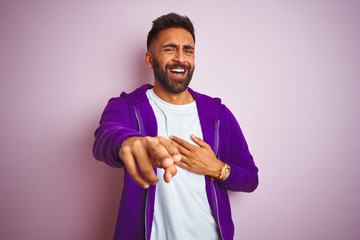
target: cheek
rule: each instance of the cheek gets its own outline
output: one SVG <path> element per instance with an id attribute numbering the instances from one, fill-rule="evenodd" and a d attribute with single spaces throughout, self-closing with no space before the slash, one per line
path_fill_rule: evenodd
<path id="1" fill-rule="evenodd" d="M 193 69 L 195 63 L 195 59 L 196 58 L 192 57 L 188 59 L 189 64 L 192 66 Z"/>
<path id="2" fill-rule="evenodd" d="M 170 58 L 166 58 L 164 57 L 160 59 L 159 63 L 162 68 L 165 69 L 165 67 L 167 64 L 171 64 L 171 59 Z"/>

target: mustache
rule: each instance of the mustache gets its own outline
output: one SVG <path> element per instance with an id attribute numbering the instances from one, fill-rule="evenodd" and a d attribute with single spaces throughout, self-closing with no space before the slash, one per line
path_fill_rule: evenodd
<path id="1" fill-rule="evenodd" d="M 172 68 L 183 68 L 190 71 L 191 67 L 183 64 L 166 64 L 165 67 L 165 69 Z"/>

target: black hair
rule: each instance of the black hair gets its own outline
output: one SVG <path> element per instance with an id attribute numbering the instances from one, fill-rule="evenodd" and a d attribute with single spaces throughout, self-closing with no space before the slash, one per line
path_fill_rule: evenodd
<path id="1" fill-rule="evenodd" d="M 190 19 L 186 16 L 182 16 L 178 14 L 174 13 L 168 13 L 170 14 L 163 15 L 154 20 L 153 23 L 152 27 L 148 34 L 147 39 L 147 50 L 149 50 L 150 45 L 154 38 L 156 38 L 159 32 L 166 29 L 171 28 L 182 28 L 188 31 L 192 36 L 195 43 L 195 38 L 194 27 Z"/>

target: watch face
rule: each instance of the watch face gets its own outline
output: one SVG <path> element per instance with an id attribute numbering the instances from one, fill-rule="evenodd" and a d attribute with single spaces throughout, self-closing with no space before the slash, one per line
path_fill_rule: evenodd
<path id="1" fill-rule="evenodd" d="M 228 166 L 224 168 L 223 173 L 223 177 L 226 179 L 230 174 L 230 167 Z"/>

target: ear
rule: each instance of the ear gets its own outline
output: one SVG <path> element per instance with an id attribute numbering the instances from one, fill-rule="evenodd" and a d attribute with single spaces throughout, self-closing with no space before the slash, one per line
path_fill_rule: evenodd
<path id="1" fill-rule="evenodd" d="M 152 58 L 153 58 L 151 53 L 150 52 L 146 52 L 145 54 L 145 58 L 144 59 L 147 66 L 151 69 L 153 68 L 153 62 Z"/>

